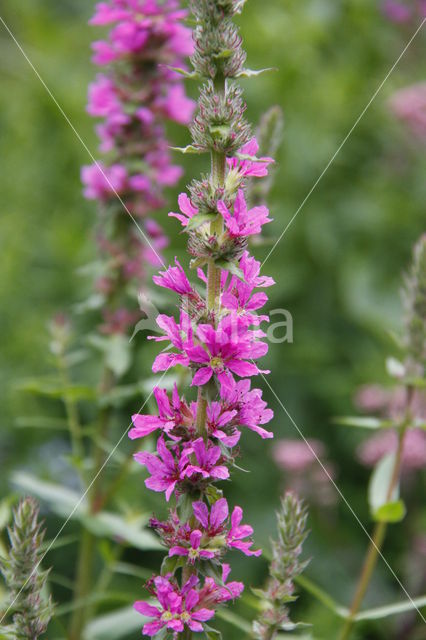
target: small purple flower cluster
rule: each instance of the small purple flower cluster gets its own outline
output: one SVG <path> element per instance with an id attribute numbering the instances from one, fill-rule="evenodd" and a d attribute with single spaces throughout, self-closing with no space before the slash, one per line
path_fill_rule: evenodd
<path id="1" fill-rule="evenodd" d="M 139 284 L 145 277 L 146 264 L 157 267 L 161 261 L 161 251 L 169 243 L 159 224 L 148 216 L 164 206 L 164 188 L 175 184 L 182 175 L 182 168 L 172 164 L 164 127 L 167 119 L 188 125 L 196 104 L 186 96 L 181 76 L 170 68 L 174 66 L 183 67 L 185 58 L 193 52 L 191 33 L 181 22 L 187 13 L 180 9 L 177 0 L 112 0 L 98 4 L 90 24 L 100 26 L 113 25 L 106 39 L 93 43 L 94 63 L 105 69 L 89 87 L 88 114 L 103 121 L 97 127 L 101 150 L 106 160 L 82 168 L 81 174 L 86 198 L 99 201 L 102 217 L 98 238 L 99 250 L 104 259 L 102 271 L 96 282 L 96 291 L 110 301 L 114 300 L 114 309 L 107 308 L 104 314 L 104 333 L 126 332 L 139 316 L 116 300 L 117 293 L 136 279 Z M 138 219 L 139 231 L 131 217 Z"/>
<path id="2" fill-rule="evenodd" d="M 206 624 L 213 616 L 218 605 L 239 596 L 244 588 L 241 582 L 227 582 L 230 568 L 223 560 L 227 550 L 237 549 L 247 556 L 257 556 L 262 552 L 253 549 L 252 528 L 242 523 L 243 511 L 238 505 L 231 510 L 217 483 L 228 480 L 238 454 L 237 446 L 243 426 L 268 439 L 274 435 L 262 427 L 272 419 L 273 413 L 262 398 L 262 391 L 251 387 L 250 377 L 263 372 L 255 362 L 269 350 L 260 324 L 269 317 L 256 314 L 267 302 L 266 293 L 257 290 L 274 285 L 272 278 L 260 275 L 260 264 L 247 252 L 248 237 L 260 233 L 264 224 L 271 221 L 265 205 L 251 207 L 247 202 L 247 188 L 251 180 L 267 176 L 271 157 L 256 157 L 258 144 L 243 116 L 245 107 L 234 79 L 242 73 L 245 55 L 241 48 L 241 39 L 231 18 L 243 8 L 239 0 L 198 0 L 190 4 L 196 21 L 194 33 L 195 51 L 192 60 L 194 75 L 206 79 L 200 93 L 198 113 L 190 127 L 194 143 L 188 148 L 195 153 L 210 152 L 212 165 L 211 174 L 189 184 L 189 193 L 182 193 L 178 200 L 180 212 L 168 214 L 179 220 L 188 238 L 188 251 L 198 282 L 193 285 L 179 261 L 154 277 L 156 284 L 180 296 L 179 319 L 161 313 L 156 320 L 161 336 L 150 336 L 157 342 L 165 342 L 165 348 L 154 360 L 153 373 L 164 372 L 174 367 L 189 371 L 192 378 L 190 388 L 197 392 L 197 400 L 187 401 L 175 385 L 170 397 L 165 389 L 154 388 L 159 415 L 134 415 L 130 438 L 137 439 L 159 431 L 155 453 L 142 451 L 134 457 L 149 472 L 145 484 L 151 491 L 164 492 L 167 503 L 174 497 L 167 521 L 152 519 L 151 523 L 168 551 L 160 574 L 148 583 L 148 590 L 157 600 L 156 606 L 143 602 L 135 603 L 136 610 L 154 619 L 144 625 L 143 633 L 149 636 L 191 638 L 193 632 L 204 631 L 214 638 L 218 634 Z"/>

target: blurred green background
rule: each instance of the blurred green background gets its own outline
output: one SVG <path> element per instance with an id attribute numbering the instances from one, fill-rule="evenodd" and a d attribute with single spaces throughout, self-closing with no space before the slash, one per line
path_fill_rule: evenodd
<path id="1" fill-rule="evenodd" d="M 412 246 L 424 229 L 424 204 L 426 199 L 424 146 L 388 111 L 388 98 L 398 89 L 424 79 L 424 35 L 419 34 L 264 266 L 278 284 L 271 292 L 270 308 L 288 308 L 294 319 L 294 343 L 274 345 L 265 361 L 271 384 L 304 435 L 321 439 L 337 472 L 336 482 L 364 524 L 370 529 L 366 492 L 368 473 L 355 459 L 354 451 L 362 436 L 331 424 L 332 416 L 353 413 L 352 397 L 359 384 L 385 381 L 384 359 L 393 348 L 389 333 L 401 327 L 400 289 Z M 94 204 L 82 199 L 79 168 L 89 161 L 86 151 L 6 31 L 0 23 L 0 183 L 1 355 L 0 374 L 1 424 L 0 441 L 1 493 L 8 493 L 10 471 L 29 468 L 63 483 L 69 482 L 59 459 L 67 449 L 66 438 L 44 430 L 16 428 L 18 416 L 62 411 L 59 406 L 18 391 L 20 380 L 49 371 L 46 327 L 52 316 L 83 299 L 91 286 L 76 270 L 92 259 L 94 248 L 92 231 L 96 213 Z M 249 0 L 240 21 L 251 68 L 276 67 L 278 71 L 244 82 L 250 120 L 254 123 L 271 104 L 281 105 L 285 115 L 285 129 L 270 206 L 274 222 L 266 232 L 273 240 L 282 232 L 414 32 L 417 24 L 395 25 L 384 18 L 378 2 L 367 0 Z M 90 62 L 90 42 L 100 35 L 87 25 L 94 4 L 87 0 L 2 0 L 0 13 L 85 143 L 97 154 L 93 122 L 85 112 L 87 86 L 96 72 Z M 305 554 L 313 558 L 307 573 L 344 604 L 348 603 L 368 538 L 340 498 L 333 510 L 311 505 L 310 535 Z M 251 473 L 237 472 L 228 494 L 245 508 L 247 521 L 254 525 L 257 543 L 266 543 L 274 530 L 274 512 L 284 485 L 281 473 L 271 461 L 271 445 L 250 434 L 245 438 L 242 466 Z M 425 497 L 423 474 L 411 499 L 414 515 L 391 529 L 384 554 L 410 593 L 417 588 L 407 567 L 414 532 L 426 523 L 426 513 L 418 509 Z M 315 638 L 335 638 L 338 621 L 303 591 L 292 617 L 313 622 Z M 376 605 L 404 598 L 404 594 L 384 564 L 380 564 L 365 604 Z M 420 627 L 409 636 L 402 635 L 398 621 L 391 619 L 359 630 L 359 638 L 422 638 Z M 235 555 L 234 576 L 258 586 L 266 576 L 266 565 L 262 558 L 244 562 Z M 264 393 L 275 412 L 275 437 L 298 438 L 298 433 L 267 388 Z M 74 546 L 49 554 L 48 563 L 72 577 Z M 162 500 L 145 492 L 141 477 L 133 476 L 128 498 L 155 508 Z M 162 221 L 172 236 L 168 259 L 177 254 L 185 265 L 184 239 L 176 235 L 176 222 L 165 217 Z M 200 172 L 198 157 L 184 159 L 188 178 Z M 142 598 L 141 581 L 124 583 L 119 588 Z M 149 376 L 149 362 L 156 349 L 150 346 L 137 366 Z M 183 129 L 169 131 L 174 144 L 186 144 L 190 139 Z M 66 585 L 56 586 L 55 599 L 62 604 L 70 598 Z M 62 520 L 46 514 L 49 533 L 53 537 Z M 157 566 L 162 554 L 152 553 L 141 561 Z M 227 640 L 238 639 L 240 633 L 225 625 Z M 258 260 L 266 255 L 270 247 L 256 248 Z M 174 208 L 177 192 L 170 194 L 170 208 Z M 126 422 L 116 425 L 118 435 Z"/>

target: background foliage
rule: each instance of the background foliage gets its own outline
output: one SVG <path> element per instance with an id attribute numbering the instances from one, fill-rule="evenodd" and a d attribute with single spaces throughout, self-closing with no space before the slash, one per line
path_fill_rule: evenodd
<path id="1" fill-rule="evenodd" d="M 393 345 L 389 333 L 398 329 L 402 320 L 399 290 L 413 244 L 424 228 L 424 149 L 388 111 L 387 100 L 394 91 L 424 78 L 424 35 L 418 36 L 268 261 L 264 270 L 277 280 L 269 308 L 288 308 L 294 319 L 294 344 L 275 345 L 266 359 L 271 384 L 304 435 L 322 439 L 337 470 L 337 484 L 363 522 L 370 526 L 365 489 L 369 473 L 355 461 L 354 450 L 362 436 L 332 424 L 332 416 L 353 413 L 352 397 L 359 384 L 385 381 L 384 359 Z M 49 372 L 47 324 L 57 311 L 68 311 L 89 292 L 90 282 L 76 271 L 93 257 L 94 204 L 82 200 L 79 169 L 88 160 L 87 153 L 7 33 L 0 24 L 0 132 L 2 214 L 0 218 L 1 319 L 2 357 L 0 368 L 1 426 L 0 439 L 1 495 L 11 491 L 11 470 L 36 472 L 40 476 L 76 489 L 74 476 L 66 462 L 68 447 L 66 435 L 40 428 L 23 427 L 22 416 L 63 416 L 61 405 L 22 391 L 22 380 Z M 270 208 L 275 221 L 267 231 L 272 242 L 281 233 L 415 30 L 415 24 L 402 27 L 388 22 L 377 3 L 370 0 L 267 0 L 250 0 L 240 21 L 251 68 L 277 66 L 277 71 L 246 82 L 249 120 L 256 121 L 270 104 L 279 104 L 285 112 L 285 131 Z M 82 0 L 33 0 L 23 3 L 4 0 L 1 14 L 88 147 L 96 151 L 93 123 L 85 112 L 87 85 L 96 72 L 89 62 L 93 29 L 87 26 L 93 3 Z M 367 539 L 342 500 L 333 511 L 311 507 L 308 553 L 313 559 L 307 573 L 341 602 L 348 604 Z M 260 543 L 266 543 L 274 528 L 274 511 L 283 488 L 282 476 L 271 460 L 270 445 L 247 436 L 242 466 L 252 473 L 235 473 L 230 499 L 241 503 Z M 413 515 L 391 530 L 384 554 L 410 593 L 419 589 L 409 564 L 413 536 L 426 522 L 424 481 L 408 500 Z M 293 618 L 313 621 L 316 638 L 333 638 L 337 620 L 303 591 Z M 54 585 L 54 597 L 60 606 L 69 602 L 75 544 L 48 554 L 53 573 L 67 576 Z M 402 599 L 404 595 L 382 562 L 365 603 L 371 606 Z M 111 601 L 102 605 L 106 612 L 141 595 L 141 578 L 121 576 L 114 579 Z M 263 559 L 244 562 L 235 556 L 235 574 L 254 586 L 263 582 L 267 568 Z M 144 490 L 141 474 L 132 476 L 126 487 L 126 502 L 151 511 L 155 498 Z M 392 618 L 360 629 L 362 638 L 402 637 L 401 623 Z M 297 437 L 298 433 L 267 388 L 264 392 L 275 412 L 274 429 L 277 437 Z M 149 378 L 149 364 L 156 347 L 145 347 L 127 381 Z M 172 237 L 169 260 L 176 254 L 184 260 L 184 239 L 177 236 L 175 220 L 164 221 Z M 160 554 L 129 549 L 125 559 L 155 568 Z M 128 415 L 143 403 L 136 396 L 114 426 L 117 438 L 128 425 Z M 46 512 L 49 538 L 53 538 L 63 519 Z M 199 158 L 184 158 L 188 177 L 199 173 Z M 81 374 L 96 379 L 96 360 L 81 365 Z M 169 132 L 176 144 L 187 143 L 186 131 L 176 128 Z M 239 631 L 226 626 L 228 640 L 239 638 Z M 100 553 L 109 554 L 114 546 L 101 542 Z M 257 258 L 267 255 L 270 246 L 257 248 Z M 175 207 L 176 194 L 170 193 L 170 208 Z M 73 522 L 62 534 L 73 535 Z"/>

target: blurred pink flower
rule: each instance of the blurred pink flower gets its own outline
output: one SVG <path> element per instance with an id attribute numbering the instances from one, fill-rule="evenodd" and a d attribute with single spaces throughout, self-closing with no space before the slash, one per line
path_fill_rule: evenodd
<path id="1" fill-rule="evenodd" d="M 412 133 L 423 142 L 426 142 L 426 82 L 422 82 L 402 89 L 393 94 L 389 102 L 389 106 L 392 113 L 400 120 L 405 123 Z"/>
<path id="2" fill-rule="evenodd" d="M 321 441 L 314 439 L 305 440 L 279 440 L 273 448 L 273 457 L 278 466 L 285 472 L 286 489 L 294 492 L 312 503 L 322 506 L 329 506 L 336 503 L 336 494 L 329 479 L 334 480 L 336 475 L 334 467 L 326 458 L 326 449 Z M 323 466 L 319 464 L 317 457 L 321 462 Z"/>
<path id="3" fill-rule="evenodd" d="M 358 448 L 357 453 L 357 457 L 365 466 L 372 467 L 386 454 L 396 451 L 398 440 L 396 431 L 387 429 L 380 432 L 376 435 L 362 443 Z M 426 434 L 421 428 L 408 430 L 405 436 L 402 459 L 402 470 L 407 471 L 421 469 L 426 466 Z"/>

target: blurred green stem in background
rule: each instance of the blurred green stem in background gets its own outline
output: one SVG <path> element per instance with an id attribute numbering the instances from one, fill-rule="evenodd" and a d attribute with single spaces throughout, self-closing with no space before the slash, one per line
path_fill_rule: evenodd
<path id="1" fill-rule="evenodd" d="M 340 640 L 348 640 L 355 622 L 355 617 L 360 608 L 366 593 L 374 570 L 385 539 L 387 527 L 387 523 L 383 521 L 376 523 L 365 558 L 349 613 L 340 635 Z M 406 409 L 405 418 L 398 430 L 398 445 L 391 477 L 386 496 L 386 502 L 390 502 L 398 485 L 400 477 L 405 436 L 408 429 L 411 425 L 412 419 L 410 412 L 410 407 L 414 389 L 411 387 L 407 387 L 406 392 Z"/>
<path id="2" fill-rule="evenodd" d="M 87 487 L 90 514 L 94 514 L 99 511 L 103 503 L 99 480 L 104 463 L 104 453 L 99 443 L 106 437 L 111 413 L 111 409 L 107 407 L 100 410 L 95 435 L 93 441 L 93 448 L 91 456 L 94 461 L 94 478 Z M 74 599 L 83 602 L 91 590 L 96 536 L 84 527 L 78 555 L 77 570 L 74 592 Z M 71 618 L 69 640 L 80 640 L 81 635 L 88 618 L 89 607 L 88 603 L 74 610 Z M 99 389 L 100 396 L 107 394 L 113 388 L 115 380 L 113 374 L 106 366 Z"/>

